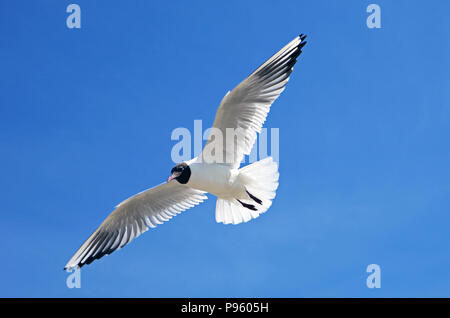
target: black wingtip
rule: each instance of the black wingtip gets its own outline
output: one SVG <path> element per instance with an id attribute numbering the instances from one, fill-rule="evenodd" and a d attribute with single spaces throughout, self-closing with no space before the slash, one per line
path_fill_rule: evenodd
<path id="1" fill-rule="evenodd" d="M 308 37 L 306 35 L 302 34 L 299 35 L 301 41 L 303 41 Z"/>
<path id="2" fill-rule="evenodd" d="M 80 263 L 78 264 L 74 267 L 65 266 L 63 270 L 66 271 L 69 269 L 72 270 L 75 268 L 81 269 L 81 267 L 82 267 L 87 263 Z"/>
<path id="3" fill-rule="evenodd" d="M 262 200 L 261 200 L 253 195 L 249 192 L 246 190 L 247 194 L 249 195 L 251 199 L 258 203 L 260 205 L 262 205 Z"/>
<path id="4" fill-rule="evenodd" d="M 255 211 L 257 211 L 257 210 L 254 205 L 250 204 L 247 204 L 243 202 L 238 199 L 236 199 L 242 206 L 248 209 Z"/>

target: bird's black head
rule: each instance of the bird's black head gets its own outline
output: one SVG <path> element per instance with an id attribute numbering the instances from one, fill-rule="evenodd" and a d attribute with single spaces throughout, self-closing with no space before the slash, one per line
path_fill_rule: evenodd
<path id="1" fill-rule="evenodd" d="M 183 162 L 178 164 L 171 170 L 171 176 L 167 179 L 167 183 L 168 182 L 174 179 L 178 181 L 178 182 L 182 184 L 186 184 L 189 180 L 191 173 L 190 167 L 185 163 Z"/>

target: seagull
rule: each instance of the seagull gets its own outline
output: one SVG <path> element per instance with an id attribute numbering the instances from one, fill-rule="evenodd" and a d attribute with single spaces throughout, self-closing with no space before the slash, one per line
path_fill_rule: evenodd
<path id="1" fill-rule="evenodd" d="M 149 228 L 153 228 L 183 211 L 195 206 L 207 199 L 206 192 L 217 196 L 215 215 L 217 223 L 236 224 L 250 221 L 268 210 L 276 194 L 279 176 L 277 164 L 269 157 L 240 168 L 244 156 L 249 154 L 257 136 L 260 132 L 272 104 L 284 90 L 297 59 L 306 43 L 306 35 L 300 34 L 259 67 L 235 88 L 224 96 L 216 113 L 216 117 L 207 142 L 200 155 L 188 161 L 177 164 L 172 170 L 167 182 L 139 193 L 118 204 L 113 211 L 75 253 L 65 266 L 65 270 L 73 270 L 122 248 Z"/>

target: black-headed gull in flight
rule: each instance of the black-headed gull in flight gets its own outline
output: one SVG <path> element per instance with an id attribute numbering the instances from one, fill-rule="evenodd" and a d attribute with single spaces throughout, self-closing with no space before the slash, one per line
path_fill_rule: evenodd
<path id="1" fill-rule="evenodd" d="M 275 196 L 279 177 L 277 164 L 269 157 L 239 169 L 240 164 L 244 156 L 249 154 L 256 138 L 256 133 L 260 132 L 271 105 L 284 89 L 302 48 L 306 43 L 305 36 L 299 35 L 258 68 L 248 77 L 224 97 L 218 109 L 210 136 L 201 154 L 194 159 L 177 164 L 171 171 L 171 175 L 166 182 L 138 194 L 120 203 L 78 250 L 66 265 L 64 269 L 70 269 L 87 264 L 126 245 L 148 229 L 169 220 L 179 213 L 200 203 L 206 199 L 205 192 L 217 196 L 215 217 L 217 222 L 227 224 L 238 224 L 256 218 L 270 207 Z"/>

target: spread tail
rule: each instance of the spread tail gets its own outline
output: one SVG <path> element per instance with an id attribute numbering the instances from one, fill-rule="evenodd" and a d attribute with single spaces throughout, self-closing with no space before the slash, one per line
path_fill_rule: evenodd
<path id="1" fill-rule="evenodd" d="M 247 222 L 265 212 L 271 206 L 272 201 L 275 197 L 278 186 L 278 182 L 279 176 L 277 163 L 273 161 L 272 157 L 269 157 L 239 169 L 239 182 L 246 188 L 240 197 L 229 200 L 218 198 L 216 205 L 216 221 L 219 223 L 230 224 L 238 224 L 243 222 Z"/>

